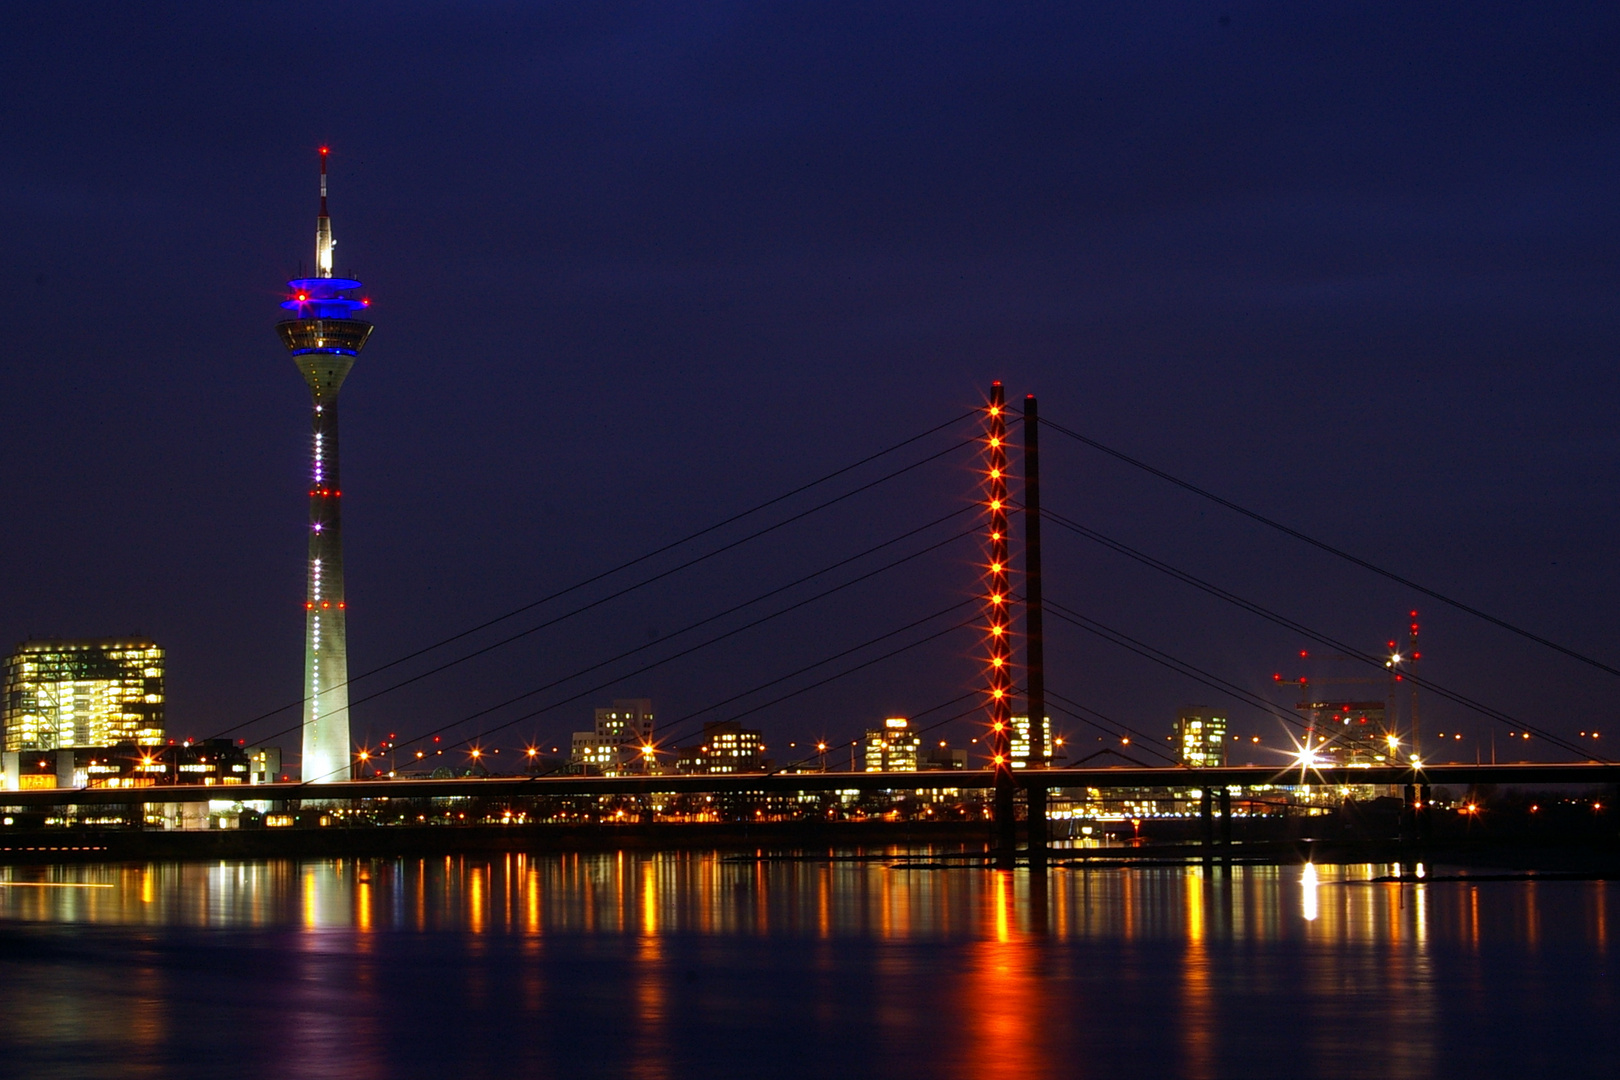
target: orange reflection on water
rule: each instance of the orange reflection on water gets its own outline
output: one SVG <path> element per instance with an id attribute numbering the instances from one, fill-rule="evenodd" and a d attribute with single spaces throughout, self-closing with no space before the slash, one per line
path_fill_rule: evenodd
<path id="1" fill-rule="evenodd" d="M 1035 966 L 1042 956 L 1038 943 L 1015 931 L 1016 873 L 996 870 L 978 879 L 988 891 L 985 919 L 977 938 L 963 947 L 968 955 L 962 976 L 960 1016 L 963 1044 L 951 1057 L 954 1075 L 975 1080 L 992 1077 L 1007 1080 L 1049 1076 L 1052 1072 L 1045 1045 L 1046 1027 L 1039 1013 L 1043 973 Z"/>
<path id="2" fill-rule="evenodd" d="M 487 920 L 486 867 L 474 866 L 467 873 L 467 919 L 468 929 L 475 934 L 483 934 Z"/>
<path id="3" fill-rule="evenodd" d="M 1215 1030 L 1218 1022 L 1211 998 L 1209 960 L 1206 949 L 1206 891 L 1208 884 L 1197 868 L 1188 868 L 1183 880 L 1185 920 L 1184 930 L 1187 946 L 1181 962 L 1182 986 L 1181 1024 L 1182 1028 L 1183 1075 L 1198 1080 L 1215 1075 Z"/>
<path id="4" fill-rule="evenodd" d="M 542 922 L 540 906 L 540 876 L 538 870 L 531 867 L 527 869 L 524 875 L 525 883 L 525 922 L 524 927 L 525 933 L 538 936 L 541 932 Z"/>

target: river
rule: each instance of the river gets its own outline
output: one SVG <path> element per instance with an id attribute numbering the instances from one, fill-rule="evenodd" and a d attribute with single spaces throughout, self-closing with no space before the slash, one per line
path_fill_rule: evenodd
<path id="1" fill-rule="evenodd" d="M 784 858 L 685 852 L 0 868 L 0 1075 L 37 1077 L 694 1077 L 937 1078 L 1156 1077 L 1591 1077 L 1616 1075 L 1620 1004 L 1609 932 L 1620 915 L 1620 882 L 1523 879 L 1440 866 L 1391 882 L 1394 866 L 1128 865 L 999 872 L 891 851 Z"/>

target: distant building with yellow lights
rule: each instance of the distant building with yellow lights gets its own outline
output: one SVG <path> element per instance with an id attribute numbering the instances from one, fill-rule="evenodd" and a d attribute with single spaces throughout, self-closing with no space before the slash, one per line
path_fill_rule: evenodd
<path id="1" fill-rule="evenodd" d="M 1010 747 L 1011 767 L 1015 769 L 1028 768 L 1031 747 L 1030 720 L 1028 716 L 1014 716 L 1010 718 L 1012 729 Z M 1053 759 L 1053 740 L 1051 717 L 1046 717 L 1043 743 L 1044 749 L 1044 760 L 1050 763 Z"/>
<path id="2" fill-rule="evenodd" d="M 701 774 L 724 774 L 762 771 L 765 764 L 764 754 L 765 748 L 759 731 L 742 727 L 740 722 L 734 720 L 705 723 L 700 744 L 676 749 L 675 767 L 678 773 Z"/>
<path id="3" fill-rule="evenodd" d="M 642 748 L 652 743 L 654 719 L 650 699 L 617 699 L 608 707 L 595 709 L 593 730 L 572 733 L 569 763 L 570 771 L 592 775 L 615 776 L 645 772 L 649 765 Z"/>
<path id="4" fill-rule="evenodd" d="M 21 790 L 59 788 L 142 788 L 173 785 L 230 786 L 269 782 L 254 777 L 253 753 L 263 753 L 265 748 L 245 749 L 228 738 L 184 742 L 178 745 L 140 746 L 128 742 L 110 746 L 49 750 L 7 751 L 0 755 L 0 790 Z M 279 750 L 271 750 L 279 766 Z"/>
<path id="5" fill-rule="evenodd" d="M 10 752 L 48 751 L 119 744 L 156 745 L 164 739 L 164 652 L 154 641 L 144 638 L 117 638 L 113 639 L 28 641 L 18 646 L 7 659 L 2 693 L 4 750 Z"/>
<path id="6" fill-rule="evenodd" d="M 864 772 L 918 772 L 921 737 L 909 729 L 909 720 L 903 717 L 885 718 L 883 727 L 866 730 L 863 741 L 864 753 Z"/>
<path id="7" fill-rule="evenodd" d="M 1219 767 L 1226 765 L 1226 743 L 1228 731 L 1228 719 L 1224 711 L 1198 707 L 1188 707 L 1179 711 L 1175 721 L 1173 739 L 1180 761 L 1194 768 Z"/>

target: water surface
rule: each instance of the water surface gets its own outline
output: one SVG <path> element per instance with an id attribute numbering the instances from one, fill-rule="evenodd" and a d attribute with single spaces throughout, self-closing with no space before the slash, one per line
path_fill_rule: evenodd
<path id="1" fill-rule="evenodd" d="M 1608 935 L 1620 891 L 1601 881 L 1462 881 L 1372 882 L 1393 867 L 1160 866 L 1054 870 L 1045 877 L 968 868 L 916 869 L 890 859 L 767 860 L 685 852 L 383 860 L 39 867 L 0 869 L 0 981 L 0 1074 L 39 1077 L 1260 1077 L 1614 1076 L 1620 1013 Z"/>

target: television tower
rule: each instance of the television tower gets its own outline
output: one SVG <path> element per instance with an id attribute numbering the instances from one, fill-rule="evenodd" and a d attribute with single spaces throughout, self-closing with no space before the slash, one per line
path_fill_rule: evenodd
<path id="1" fill-rule="evenodd" d="M 312 393 L 312 466 L 310 484 L 303 731 L 301 777 L 304 782 L 331 782 L 351 779 L 345 598 L 341 538 L 341 494 L 337 401 L 339 390 L 374 327 L 357 316 L 370 305 L 368 299 L 354 298 L 362 282 L 333 276 L 333 239 L 327 204 L 327 147 L 320 148 L 320 198 L 316 238 L 315 276 L 288 281 L 289 297 L 280 306 L 293 314 L 276 327 Z"/>

